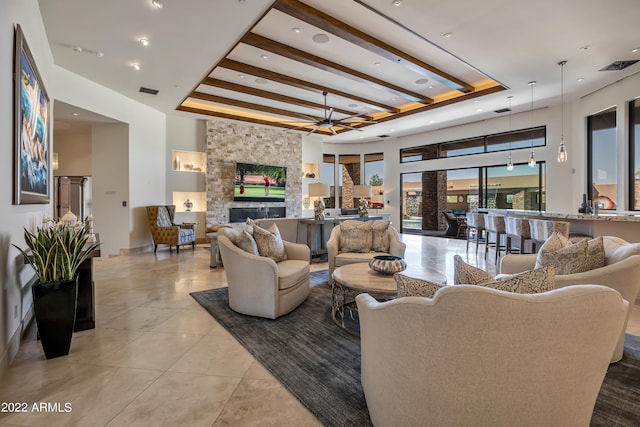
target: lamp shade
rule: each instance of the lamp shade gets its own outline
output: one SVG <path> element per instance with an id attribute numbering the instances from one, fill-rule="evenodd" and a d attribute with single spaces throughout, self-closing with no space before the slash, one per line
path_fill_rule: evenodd
<path id="1" fill-rule="evenodd" d="M 330 195 L 330 188 L 328 184 L 324 183 L 312 183 L 310 184 L 309 185 L 309 196 L 312 197 L 329 197 Z"/>
<path id="2" fill-rule="evenodd" d="M 353 196 L 356 198 L 365 198 L 369 197 L 370 198 L 372 194 L 372 187 L 369 185 L 355 185 L 353 188 Z"/>

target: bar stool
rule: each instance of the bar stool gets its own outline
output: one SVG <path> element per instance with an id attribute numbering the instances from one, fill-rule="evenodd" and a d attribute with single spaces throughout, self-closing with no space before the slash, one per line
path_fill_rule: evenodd
<path id="1" fill-rule="evenodd" d="M 477 258 L 478 251 L 478 247 L 480 243 L 485 243 L 486 238 L 485 233 L 486 233 L 485 228 L 484 215 L 479 213 L 471 212 L 466 212 L 467 226 L 467 240 L 466 251 L 468 256 L 469 244 L 472 240 L 476 248 L 475 253 Z M 475 232 L 471 233 L 472 228 Z"/>
<path id="2" fill-rule="evenodd" d="M 532 244 L 532 253 L 537 253 L 540 247 L 554 232 L 558 232 L 568 239 L 569 235 L 570 223 L 565 221 L 540 220 L 536 219 L 537 220 L 529 220 L 531 240 Z"/>
<path id="3" fill-rule="evenodd" d="M 529 221 L 525 218 L 510 216 L 505 217 L 506 243 L 506 252 L 508 253 L 517 252 L 522 254 L 526 253 L 525 240 L 531 240 L 531 237 Z"/>
<path id="4" fill-rule="evenodd" d="M 485 260 L 486 260 L 489 247 L 495 247 L 495 259 L 494 263 L 497 263 L 502 248 L 505 248 L 506 253 L 506 247 L 501 245 L 502 236 L 506 236 L 505 223 L 505 219 L 503 215 L 485 214 L 485 227 L 486 231 L 485 254 Z M 495 236 L 495 241 L 490 240 L 493 233 Z"/>

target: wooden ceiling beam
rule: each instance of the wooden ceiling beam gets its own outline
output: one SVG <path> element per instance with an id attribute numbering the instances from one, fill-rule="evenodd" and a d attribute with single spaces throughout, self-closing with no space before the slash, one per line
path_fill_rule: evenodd
<path id="1" fill-rule="evenodd" d="M 202 82 L 203 85 L 219 88 L 267 99 L 308 108 L 318 109 L 324 112 L 325 108 L 323 104 L 284 95 L 273 92 L 255 88 L 223 80 L 210 77 L 206 77 Z M 355 111 L 345 110 L 327 105 L 327 108 L 333 108 L 335 112 L 349 116 L 358 113 Z M 360 115 L 367 120 L 372 120 L 372 116 L 364 115 Z"/>
<path id="2" fill-rule="evenodd" d="M 194 91 L 190 95 L 190 97 L 211 102 L 243 108 L 251 110 L 269 113 L 287 117 L 294 117 L 300 119 L 309 121 L 311 120 L 320 121 L 324 119 L 324 117 L 311 116 L 287 110 L 239 100 Z"/>
<path id="3" fill-rule="evenodd" d="M 433 103 L 432 99 L 424 95 L 418 93 L 382 80 L 339 64 L 281 43 L 254 33 L 248 32 L 239 42 L 258 48 L 307 65 L 352 80 L 406 99 L 411 102 L 417 102 L 427 104 Z"/>
<path id="4" fill-rule="evenodd" d="M 228 58 L 224 58 L 219 62 L 217 66 L 238 72 L 251 75 L 287 85 L 297 87 L 305 90 L 314 91 L 321 94 L 326 92 L 362 103 L 372 108 L 393 113 L 399 113 L 400 109 L 371 100 L 310 82 L 299 79 L 258 67 L 232 60 Z"/>
<path id="5" fill-rule="evenodd" d="M 355 28 L 297 0 L 279 0 L 273 5 L 274 9 L 335 35 L 356 45 L 424 76 L 435 80 L 447 86 L 464 93 L 472 92 L 476 89 L 468 83 L 463 81 L 400 50 Z"/>

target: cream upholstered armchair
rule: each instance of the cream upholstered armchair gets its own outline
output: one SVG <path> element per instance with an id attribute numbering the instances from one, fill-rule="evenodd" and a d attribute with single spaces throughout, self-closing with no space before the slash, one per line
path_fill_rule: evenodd
<path id="1" fill-rule="evenodd" d="M 612 357 L 611 362 L 617 362 L 623 357 L 624 341 L 627 323 L 640 290 L 640 243 L 630 243 L 615 236 L 603 236 L 603 241 L 605 253 L 605 267 L 574 274 L 556 275 L 554 279 L 554 287 L 558 288 L 580 284 L 595 284 L 607 286 L 616 290 L 630 303 L 624 324 L 619 334 L 619 339 Z M 500 274 L 513 274 L 533 269 L 536 263 L 536 254 L 523 255 L 509 254 L 501 259 Z"/>
<path id="2" fill-rule="evenodd" d="M 611 353 L 625 318 L 628 303 L 613 289 L 596 285 L 580 285 L 537 294 L 517 294 L 473 285 L 455 285 L 439 289 L 433 298 L 406 297 L 380 303 L 366 293 L 356 297 L 360 322 L 361 340 L 361 380 L 371 419 L 375 427 L 396 426 L 588 426 L 601 385 L 609 365 Z"/>
<path id="3" fill-rule="evenodd" d="M 159 244 L 168 244 L 171 251 L 171 245 L 176 245 L 177 253 L 179 253 L 180 245 L 191 243 L 192 246 L 195 250 L 195 226 L 191 224 L 178 225 L 174 224 L 175 210 L 175 205 L 161 205 L 157 206 L 147 206 L 146 208 L 150 229 L 154 244 L 154 254 Z"/>
<path id="4" fill-rule="evenodd" d="M 310 249 L 306 245 L 283 241 L 286 260 L 276 262 L 271 258 L 250 253 L 236 245 L 241 228 L 228 228 L 219 230 L 218 244 L 228 284 L 229 300 L 229 307 L 235 311 L 243 314 L 274 319 L 292 311 L 305 301 L 310 292 Z"/>
<path id="5" fill-rule="evenodd" d="M 374 256 L 383 255 L 390 255 L 404 257 L 406 244 L 400 240 L 399 232 L 387 221 L 365 221 L 347 220 L 334 227 L 327 243 L 329 270 L 329 280 L 332 281 L 332 275 L 335 268 L 345 265 L 355 263 L 369 262 Z"/>

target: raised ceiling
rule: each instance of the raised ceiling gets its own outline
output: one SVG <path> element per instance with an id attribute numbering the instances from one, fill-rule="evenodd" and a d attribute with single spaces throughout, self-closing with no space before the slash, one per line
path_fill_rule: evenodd
<path id="1" fill-rule="evenodd" d="M 322 2 L 323 11 L 296 0 L 278 0 L 239 40 L 179 106 L 179 110 L 217 117 L 328 135 L 335 135 L 422 112 L 503 90 L 504 86 L 382 13 L 359 2 Z M 368 28 L 359 24 L 367 21 Z"/>
<path id="2" fill-rule="evenodd" d="M 536 81 L 534 109 L 560 103 L 560 60 L 569 60 L 565 68 L 565 101 L 597 95 L 599 89 L 640 71 L 640 62 L 622 70 L 598 71 L 616 61 L 640 59 L 640 39 L 637 27 L 640 5 L 639 0 L 562 0 L 482 0 L 404 0 L 397 7 L 392 0 L 304 0 L 300 3 L 260 0 L 162 0 L 164 9 L 153 9 L 150 0 L 39 0 L 40 11 L 55 64 L 167 114 L 217 120 L 250 120 L 287 129 L 325 118 L 323 91 L 326 95 L 333 121 L 356 114 L 363 119 L 346 121 L 362 131 L 316 130 L 324 142 L 364 142 L 377 140 L 380 134 L 400 136 L 497 117 L 494 111 L 508 107 L 507 96 L 512 96 L 513 112 L 527 112 L 532 104 L 528 81 Z M 66 120 L 67 109 L 54 109 L 54 121 Z M 72 104 L 73 97 L 51 91 L 56 100 Z M 453 77 L 439 75 L 423 65 L 409 66 L 417 60 Z M 159 90 L 157 96 L 139 92 L 141 86 Z M 151 41 L 146 47 L 137 42 L 143 36 Z M 188 105 L 196 112 L 179 111 Z M 314 126 L 295 131 L 309 133 Z M 141 65 L 138 71 L 129 66 L 133 63 Z M 265 37 L 278 43 L 263 43 Z M 293 83 L 304 82 L 305 90 Z M 91 52 L 103 52 L 101 58 Z M 319 12 L 306 13 L 310 8 Z"/>

